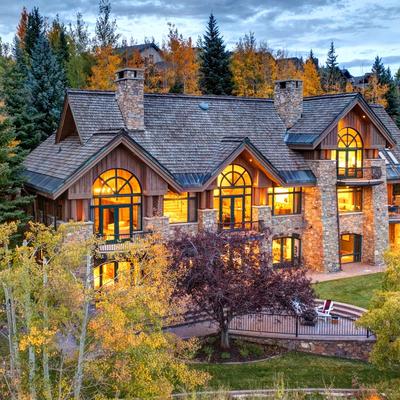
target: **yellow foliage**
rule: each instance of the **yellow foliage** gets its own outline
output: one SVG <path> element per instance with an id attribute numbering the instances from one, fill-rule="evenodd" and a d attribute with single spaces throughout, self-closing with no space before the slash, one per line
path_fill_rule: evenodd
<path id="1" fill-rule="evenodd" d="M 380 84 L 376 75 L 374 74 L 369 78 L 368 86 L 364 93 L 365 98 L 371 103 L 381 104 L 383 107 L 387 107 L 387 101 L 385 97 L 389 89 L 389 86 L 385 84 Z"/>
<path id="2" fill-rule="evenodd" d="M 320 79 L 318 72 L 314 63 L 311 59 L 308 59 L 304 66 L 304 71 L 302 75 L 303 84 L 304 96 L 313 96 L 322 94 L 322 89 Z"/>
<path id="3" fill-rule="evenodd" d="M 267 47 L 264 45 L 257 46 L 254 36 L 250 34 L 241 39 L 237 44 L 234 52 L 232 56 L 231 68 L 233 77 L 233 82 L 234 86 L 233 93 L 238 96 L 253 97 L 272 97 L 273 93 L 274 80 L 276 79 L 276 65 L 275 61 Z"/>
<path id="4" fill-rule="evenodd" d="M 116 71 L 120 68 L 121 63 L 121 59 L 118 55 L 114 54 L 111 45 L 106 47 L 97 47 L 95 53 L 95 64 L 92 68 L 91 75 L 88 80 L 89 85 L 88 89 L 109 90 L 114 90 L 115 88 L 114 80 Z"/>

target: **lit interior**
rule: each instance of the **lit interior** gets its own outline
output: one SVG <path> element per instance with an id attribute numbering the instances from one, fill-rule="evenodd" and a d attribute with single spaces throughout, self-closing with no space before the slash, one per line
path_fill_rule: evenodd
<path id="1" fill-rule="evenodd" d="M 122 169 L 112 169 L 105 172 L 98 177 L 94 183 L 93 188 L 93 196 L 94 224 L 96 232 L 102 234 L 105 240 L 128 239 L 131 235 L 131 231 L 141 230 L 141 189 L 138 181 L 134 175 L 127 171 Z"/>
<path id="2" fill-rule="evenodd" d="M 299 239 L 291 237 L 284 237 L 278 238 L 273 240 L 272 244 L 272 248 L 273 264 L 289 263 L 294 261 L 294 260 L 298 259 L 299 255 L 299 249 L 300 243 Z"/>
<path id="3" fill-rule="evenodd" d="M 340 252 L 341 262 L 346 263 L 359 262 L 361 258 L 361 236 L 354 234 L 342 234 L 340 240 Z"/>
<path id="4" fill-rule="evenodd" d="M 196 195 L 191 193 L 190 194 L 186 192 L 180 194 L 168 191 L 164 196 L 163 215 L 169 217 L 170 224 L 179 223 L 193 222 L 195 219 L 196 207 L 195 203 L 196 199 Z"/>
<path id="5" fill-rule="evenodd" d="M 273 210 L 273 215 L 283 215 L 299 213 L 301 212 L 301 188 L 294 188 L 276 187 L 268 188 L 268 204 Z"/>
<path id="6" fill-rule="evenodd" d="M 102 287 L 109 285 L 113 285 L 116 279 L 129 279 L 130 276 L 131 266 L 129 262 L 121 262 L 111 262 L 102 264 L 94 268 L 93 272 L 94 282 L 94 289 L 99 289 Z"/>
<path id="7" fill-rule="evenodd" d="M 338 199 L 338 208 L 339 212 L 343 213 L 348 212 L 358 212 L 362 210 L 362 188 L 357 188 L 346 187 L 337 189 Z"/>

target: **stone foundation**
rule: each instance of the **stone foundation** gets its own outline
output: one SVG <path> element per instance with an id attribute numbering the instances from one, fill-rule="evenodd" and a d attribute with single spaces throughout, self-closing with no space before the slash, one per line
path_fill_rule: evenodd
<path id="1" fill-rule="evenodd" d="M 183 232 L 192 235 L 196 234 L 198 231 L 198 223 L 196 222 L 194 223 L 186 223 L 170 224 L 169 227 L 169 235 L 172 236 L 178 232 Z"/>
<path id="2" fill-rule="evenodd" d="M 143 220 L 143 231 L 152 231 L 160 234 L 165 237 L 167 237 L 169 233 L 169 228 L 170 226 L 169 221 L 169 217 L 161 216 L 158 216 L 154 217 L 144 217 Z"/>
<path id="3" fill-rule="evenodd" d="M 218 229 L 218 224 L 217 220 L 218 210 L 216 209 L 199 209 L 198 212 L 198 229 L 201 230 L 217 231 Z"/>
<path id="4" fill-rule="evenodd" d="M 336 341 L 332 340 L 311 340 L 299 338 L 289 339 L 263 338 L 246 336 L 246 340 L 257 343 L 276 345 L 292 351 L 297 351 L 319 355 L 332 356 L 359 360 L 368 361 L 371 351 L 375 341 L 371 339 L 357 340 L 340 340 Z M 243 338 L 243 336 L 231 334 L 231 337 Z"/>

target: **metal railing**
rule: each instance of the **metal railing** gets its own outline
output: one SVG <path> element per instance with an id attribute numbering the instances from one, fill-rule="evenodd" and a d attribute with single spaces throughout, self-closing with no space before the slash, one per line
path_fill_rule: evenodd
<path id="1" fill-rule="evenodd" d="M 218 223 L 218 230 L 221 231 L 261 231 L 263 227 L 263 221 L 247 221 L 249 222 L 245 222 L 231 223 L 230 222 L 224 223 Z"/>
<path id="2" fill-rule="evenodd" d="M 382 170 L 380 166 L 368 166 L 370 167 L 352 168 L 342 168 L 338 167 L 337 171 L 337 175 L 339 179 L 360 179 L 373 180 L 382 178 Z"/>
<path id="3" fill-rule="evenodd" d="M 263 312 L 259 313 L 249 314 L 234 318 L 229 325 L 229 329 L 233 331 L 239 331 L 264 333 L 297 337 L 304 336 L 345 336 L 364 337 L 368 338 L 372 335 L 368 328 L 355 326 L 355 319 L 348 317 L 334 315 L 329 318 L 318 318 L 314 325 L 309 325 L 299 316 L 287 314 L 274 314 Z"/>

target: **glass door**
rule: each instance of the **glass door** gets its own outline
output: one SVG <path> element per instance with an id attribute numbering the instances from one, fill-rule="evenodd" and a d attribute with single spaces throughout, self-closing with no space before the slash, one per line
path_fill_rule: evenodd
<path id="1" fill-rule="evenodd" d="M 132 219 L 131 213 L 132 211 L 130 206 L 104 206 L 100 208 L 100 219 L 99 217 L 100 232 L 103 232 L 103 235 L 106 241 L 122 240 L 131 238 L 131 224 L 130 222 Z"/>
<path id="2" fill-rule="evenodd" d="M 220 220 L 222 224 L 224 229 L 238 229 L 243 228 L 244 216 L 244 196 L 230 196 L 228 197 L 222 197 L 221 199 L 220 216 Z"/>
<path id="3" fill-rule="evenodd" d="M 348 263 L 359 262 L 361 261 L 362 241 L 362 236 L 357 234 L 342 234 L 340 242 L 340 255 L 342 263 Z"/>

